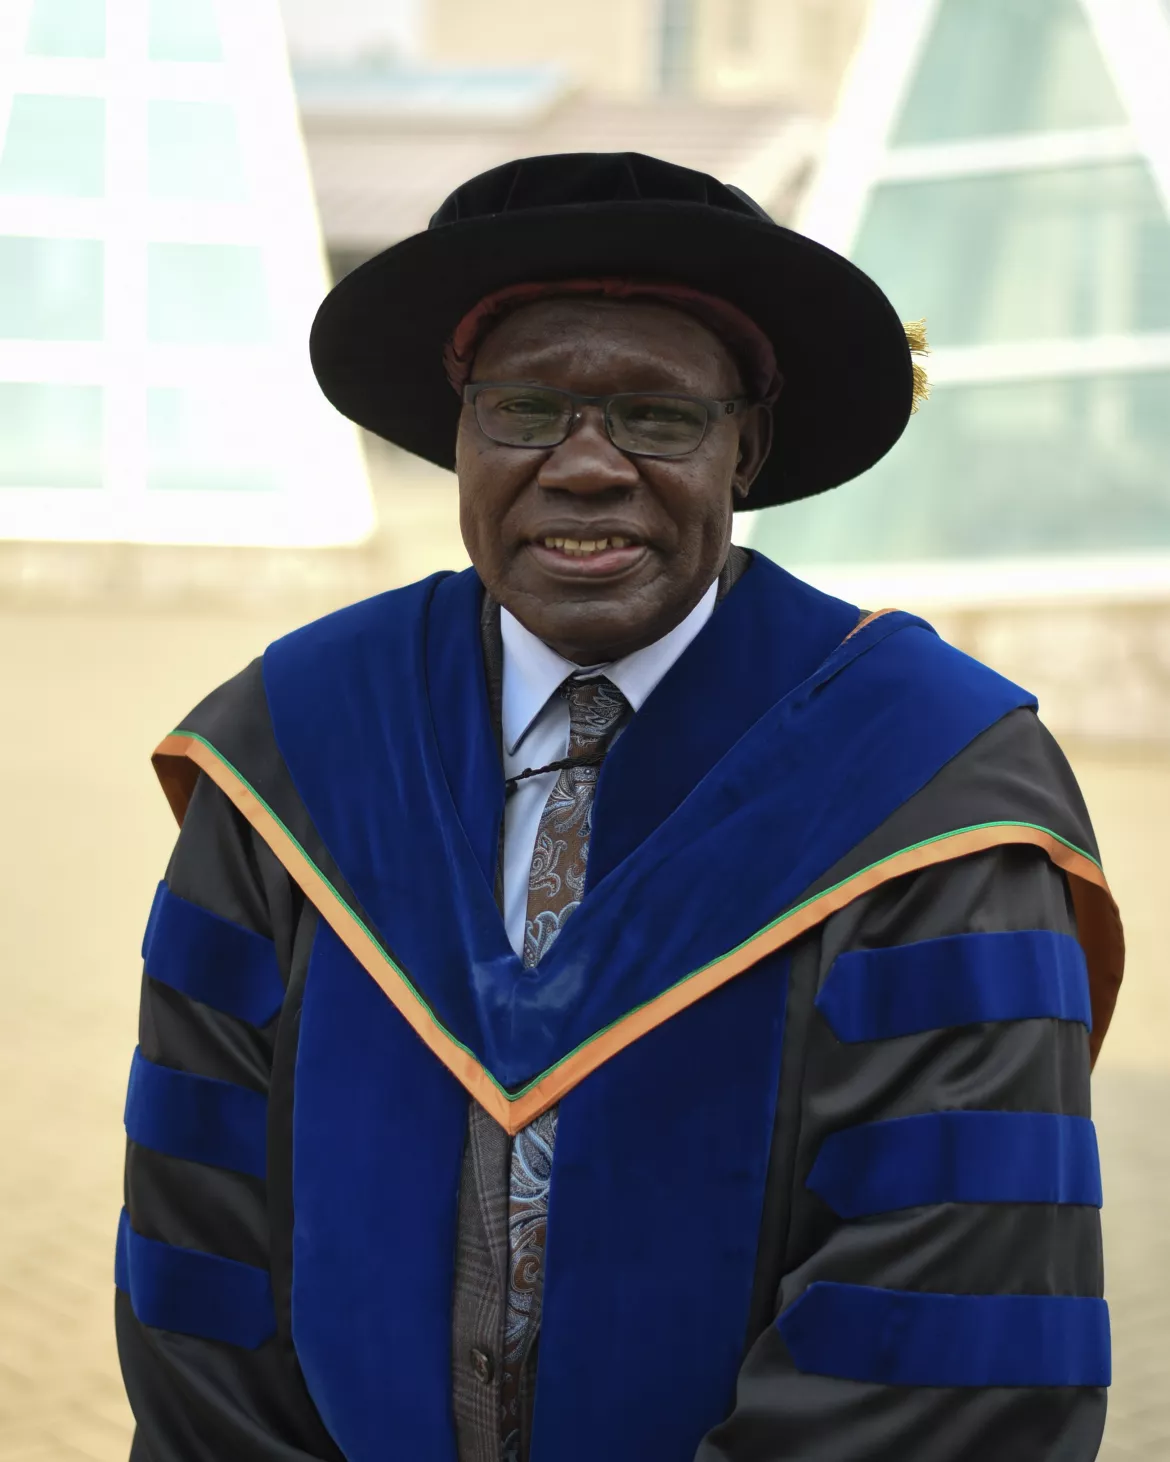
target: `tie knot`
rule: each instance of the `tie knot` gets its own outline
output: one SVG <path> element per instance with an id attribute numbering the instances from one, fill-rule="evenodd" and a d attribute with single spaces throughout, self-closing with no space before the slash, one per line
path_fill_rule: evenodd
<path id="1" fill-rule="evenodd" d="M 629 708 L 629 704 L 620 690 L 606 676 L 587 680 L 569 679 L 562 684 L 560 692 L 568 704 L 570 716 L 570 740 L 573 745 L 588 744 L 595 747 L 598 742 L 608 740 Z"/>

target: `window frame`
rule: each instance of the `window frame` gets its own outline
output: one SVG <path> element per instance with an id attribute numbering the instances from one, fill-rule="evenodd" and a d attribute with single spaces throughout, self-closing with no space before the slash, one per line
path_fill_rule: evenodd
<path id="1" fill-rule="evenodd" d="M 1130 119 L 1128 124 L 895 146 L 891 140 L 943 0 L 874 0 L 814 180 L 794 220 L 797 230 L 849 257 L 874 193 L 883 183 L 936 180 L 1124 160 L 1145 161 L 1163 205 L 1170 217 L 1170 87 L 1159 87 L 1155 78 L 1170 76 L 1170 13 L 1161 0 L 1072 0 L 1081 7 Z M 799 565 L 812 581 L 859 602 L 869 602 L 883 583 L 940 603 L 964 604 L 1004 598 L 1060 597 L 1090 592 L 1126 595 L 1170 590 L 1170 551 L 1132 554 L 1059 556 L 995 561 L 954 559 L 855 566 Z M 927 364 L 931 383 L 941 391 L 955 386 L 1170 369 L 1170 331 L 955 346 L 933 349 Z M 747 520 L 741 540 L 752 543 L 756 515 Z"/>
<path id="2" fill-rule="evenodd" d="M 220 62 L 151 61 L 146 48 L 146 6 L 107 6 L 105 55 L 98 59 L 32 55 L 24 50 L 33 0 L 10 0 L 0 7 L 0 143 L 6 131 L 11 97 L 18 92 L 97 97 L 106 101 L 106 195 L 100 199 L 0 195 L 0 236 L 92 239 L 105 244 L 104 339 L 97 341 L 0 339 L 0 382 L 99 387 L 104 401 L 103 488 L 0 487 L 0 540 L 98 541 L 253 546 L 320 547 L 361 542 L 374 528 L 374 508 L 358 431 L 323 401 L 304 349 L 309 325 L 329 283 L 316 206 L 302 141 L 276 0 L 214 0 L 223 54 Z M 264 433 L 281 487 L 276 493 L 148 488 L 147 388 L 197 386 L 209 380 L 254 403 L 257 432 Z M 264 344 L 181 344 L 147 339 L 147 256 L 150 243 L 246 245 L 262 250 L 271 321 L 271 336 Z M 246 202 L 150 197 L 148 187 L 147 118 L 150 99 L 230 103 L 251 192 Z"/>

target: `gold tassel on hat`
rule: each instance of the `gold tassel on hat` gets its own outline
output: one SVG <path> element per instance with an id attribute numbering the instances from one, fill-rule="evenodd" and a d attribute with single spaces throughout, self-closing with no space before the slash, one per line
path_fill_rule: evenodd
<path id="1" fill-rule="evenodd" d="M 926 320 L 923 318 L 916 321 L 905 322 L 903 326 L 912 357 L 929 355 L 930 351 L 926 333 Z M 912 397 L 912 414 L 917 412 L 930 395 L 930 385 L 925 367 L 916 359 L 912 359 L 913 380 Z"/>

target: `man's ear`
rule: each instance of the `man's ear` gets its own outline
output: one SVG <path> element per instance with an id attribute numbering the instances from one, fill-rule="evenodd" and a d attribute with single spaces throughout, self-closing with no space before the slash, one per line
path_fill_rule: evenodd
<path id="1" fill-rule="evenodd" d="M 737 464 L 732 483 L 734 494 L 740 498 L 746 498 L 754 481 L 769 455 L 773 444 L 773 419 L 770 407 L 757 403 L 746 410 L 740 425 L 740 440 Z"/>

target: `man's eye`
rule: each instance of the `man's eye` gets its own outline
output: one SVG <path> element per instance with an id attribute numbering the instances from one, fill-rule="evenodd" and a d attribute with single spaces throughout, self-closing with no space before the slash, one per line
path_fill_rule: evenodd
<path id="1" fill-rule="evenodd" d="M 559 409 L 556 404 L 547 398 L 523 397 L 512 397 L 499 402 L 495 409 L 504 413 L 525 416 L 552 416 L 558 414 Z"/>
<path id="2" fill-rule="evenodd" d="M 701 414 L 694 408 L 684 403 L 670 402 L 658 402 L 656 403 L 640 403 L 629 408 L 626 414 L 629 421 L 638 424 L 671 426 L 676 425 L 694 426 L 702 420 Z"/>

